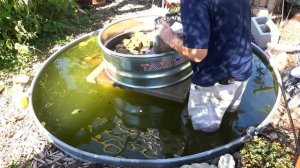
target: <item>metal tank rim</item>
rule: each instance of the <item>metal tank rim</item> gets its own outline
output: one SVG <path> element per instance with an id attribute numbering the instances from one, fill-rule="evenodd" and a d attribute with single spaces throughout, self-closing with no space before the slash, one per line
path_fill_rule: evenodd
<path id="1" fill-rule="evenodd" d="M 101 164 L 105 164 L 117 166 L 150 167 L 170 167 L 179 166 L 185 164 L 189 164 L 195 162 L 202 162 L 232 151 L 240 146 L 257 132 L 262 131 L 270 122 L 276 111 L 279 104 L 282 93 L 279 87 L 277 89 L 277 97 L 273 107 L 268 116 L 256 127 L 249 127 L 245 135 L 234 140 L 222 146 L 217 147 L 206 151 L 195 154 L 176 158 L 158 159 L 149 160 L 141 159 L 132 159 L 118 158 L 110 156 L 101 155 L 95 154 L 78 149 L 67 144 L 57 138 L 49 132 L 47 130 L 40 122 L 35 114 L 33 106 L 32 93 L 38 79 L 41 75 L 45 67 L 61 53 L 70 47 L 79 42 L 89 37 L 97 35 L 100 32 L 97 30 L 82 36 L 78 38 L 64 46 L 59 49 L 48 58 L 42 65 L 37 73 L 34 77 L 28 92 L 29 98 L 29 104 L 27 109 L 29 112 L 35 124 L 42 134 L 47 137 L 50 142 L 54 143 L 54 145 L 63 151 L 67 154 L 79 160 L 84 161 Z M 279 84 L 282 84 L 282 80 L 278 70 L 263 50 L 253 43 L 252 42 L 252 47 L 253 51 L 257 52 L 265 58 L 268 62 L 273 70 L 275 74 L 276 79 Z"/>
<path id="2" fill-rule="evenodd" d="M 125 83 L 121 81 L 116 80 L 115 78 L 110 75 L 110 73 L 108 73 L 106 69 L 104 69 L 107 76 L 113 81 L 121 85 L 132 88 L 137 89 L 156 89 L 165 87 L 170 86 L 174 84 L 180 83 L 181 82 L 189 78 L 192 73 L 191 71 L 186 77 L 183 77 L 174 82 L 166 84 L 157 85 L 153 86 L 141 86 Z M 103 61 L 105 61 L 104 59 Z"/>
<path id="3" fill-rule="evenodd" d="M 118 23 L 121 22 L 131 19 L 137 19 L 145 17 L 151 17 L 158 16 L 156 17 L 163 16 L 158 14 L 156 15 L 142 15 L 138 16 L 119 19 L 111 23 L 106 25 L 100 30 L 98 35 L 97 36 L 97 40 L 98 44 L 102 50 L 110 55 L 113 55 L 111 54 L 121 57 L 132 58 L 136 58 L 137 56 L 133 54 L 124 54 L 113 51 L 107 48 L 101 41 L 101 37 L 104 31 L 113 25 Z M 169 54 L 176 53 L 175 51 L 171 51 L 171 52 L 156 54 L 147 54 L 143 55 L 143 59 L 144 58 L 162 57 Z"/>

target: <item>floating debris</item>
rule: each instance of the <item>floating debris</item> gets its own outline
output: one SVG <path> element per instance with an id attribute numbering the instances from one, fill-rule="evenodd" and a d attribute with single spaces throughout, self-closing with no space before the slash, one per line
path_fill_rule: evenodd
<path id="1" fill-rule="evenodd" d="M 72 114 L 76 114 L 87 111 L 84 109 L 75 109 L 74 112 L 73 110 L 71 114 L 74 115 Z"/>
<path id="2" fill-rule="evenodd" d="M 88 45 L 88 42 L 81 42 L 80 44 L 79 42 L 79 47 L 84 47 Z"/>
<path id="3" fill-rule="evenodd" d="M 46 122 L 41 122 L 41 124 L 44 128 L 46 126 Z"/>
<path id="4" fill-rule="evenodd" d="M 97 66 L 101 63 L 102 59 L 101 55 L 97 55 L 93 56 L 87 56 L 82 59 L 80 63 L 82 68 L 88 68 Z"/>

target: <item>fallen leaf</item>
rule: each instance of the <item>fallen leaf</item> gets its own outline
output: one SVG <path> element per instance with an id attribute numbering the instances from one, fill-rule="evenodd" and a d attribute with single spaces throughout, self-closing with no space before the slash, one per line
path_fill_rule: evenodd
<path id="1" fill-rule="evenodd" d="M 101 56 L 97 55 L 93 56 L 88 56 L 83 58 L 81 62 L 82 67 L 85 68 L 93 67 L 99 65 L 101 62 L 102 61 Z"/>
<path id="2" fill-rule="evenodd" d="M 88 43 L 89 42 L 83 42 L 79 43 L 79 45 L 80 49 L 81 47 L 85 47 Z"/>
<path id="3" fill-rule="evenodd" d="M 28 98 L 27 97 L 23 97 L 21 100 L 21 105 L 24 109 L 25 108 L 28 106 Z"/>
<path id="4" fill-rule="evenodd" d="M 84 57 L 84 60 L 88 61 L 92 59 L 92 57 L 90 56 L 86 56 L 88 57 Z"/>
<path id="5" fill-rule="evenodd" d="M 74 115 L 72 114 L 77 114 L 85 111 L 85 109 L 76 109 L 70 114 Z"/>
<path id="6" fill-rule="evenodd" d="M 45 128 L 46 122 L 41 122 L 42 126 L 44 126 Z"/>

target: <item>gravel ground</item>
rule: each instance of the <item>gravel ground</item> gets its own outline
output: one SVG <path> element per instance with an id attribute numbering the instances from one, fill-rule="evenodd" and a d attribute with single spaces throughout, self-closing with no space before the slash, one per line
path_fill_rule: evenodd
<path id="1" fill-rule="evenodd" d="M 22 70 L 20 74 L 9 74 L 0 72 L 0 148 L 0 167 L 6 167 L 9 165 L 19 167 L 101 167 L 101 165 L 92 165 L 94 164 L 79 161 L 68 156 L 58 149 L 43 135 L 39 131 L 33 122 L 32 118 L 26 108 L 26 93 L 34 76 L 44 60 L 34 60 L 29 67 Z M 109 22 L 114 19 L 127 15 L 135 15 L 145 10 L 148 14 L 148 9 L 151 5 L 148 1 L 144 0 L 137 1 L 126 1 L 131 3 L 123 3 L 124 1 L 118 1 L 105 6 L 94 9 L 93 17 L 99 17 L 99 20 L 84 30 L 79 30 L 75 33 L 80 35 L 82 33 L 87 32 L 101 28 L 104 21 Z M 284 108 L 282 106 L 273 122 L 273 126 L 268 128 L 266 134 L 270 135 L 275 133 L 280 141 L 293 147 L 295 146 L 289 121 Z M 300 22 L 291 21 L 283 28 L 281 28 L 281 42 L 300 40 Z M 300 109 L 295 109 L 292 114 L 296 128 L 299 129 Z M 58 47 L 54 47 L 53 52 Z M 4 83 L 3 91 L 1 87 Z"/>
<path id="2" fill-rule="evenodd" d="M 0 167 L 14 166 L 19 167 L 99 167 L 99 165 L 94 165 L 90 163 L 81 162 L 66 155 L 58 149 L 43 135 L 39 131 L 37 127 L 34 123 L 31 116 L 26 108 L 28 92 L 32 79 L 39 69 L 46 58 L 39 60 L 35 60 L 32 62 L 18 74 L 0 72 L 0 144 Z M 95 18 L 92 24 L 81 29 L 75 30 L 74 34 L 78 37 L 88 32 L 97 30 L 103 26 L 103 24 L 108 23 L 115 19 L 119 19 L 123 17 L 134 16 L 142 14 L 149 14 L 149 11 L 158 10 L 160 9 L 154 7 L 150 10 L 148 10 L 152 5 L 151 1 L 143 0 L 136 1 L 132 0 L 122 1 L 123 0 L 118 0 L 103 7 L 99 7 L 90 9 L 91 17 Z M 49 56 L 61 47 L 59 46 L 52 46 L 47 55 Z"/>

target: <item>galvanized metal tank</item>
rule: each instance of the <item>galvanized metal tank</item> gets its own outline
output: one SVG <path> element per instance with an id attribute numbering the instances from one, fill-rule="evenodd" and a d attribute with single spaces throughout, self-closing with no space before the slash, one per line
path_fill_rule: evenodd
<path id="1" fill-rule="evenodd" d="M 175 52 L 171 52 L 156 54 L 135 55 L 118 53 L 108 48 L 107 45 L 113 40 L 125 34 L 141 31 L 150 31 L 155 29 L 155 20 L 159 15 L 155 16 L 143 16 L 126 19 L 114 22 L 101 30 L 98 36 L 98 42 L 101 49 L 102 49 L 106 72 L 109 77 L 116 82 L 129 87 L 138 88 L 158 88 L 168 86 L 179 82 L 189 77 L 192 72 L 190 62 L 186 59 L 182 57 Z"/>
<path id="2" fill-rule="evenodd" d="M 29 104 L 28 109 L 33 119 L 37 126 L 44 135 L 59 148 L 69 155 L 80 160 L 103 164 L 116 165 L 114 166 L 155 167 L 179 167 L 184 164 L 190 164 L 194 162 L 200 162 L 208 160 L 226 153 L 231 152 L 240 147 L 244 142 L 248 141 L 250 137 L 261 131 L 269 124 L 276 112 L 277 108 L 280 103 L 280 99 L 282 94 L 279 88 L 276 83 L 282 84 L 282 80 L 279 72 L 273 64 L 269 59 L 265 52 L 255 44 L 252 44 L 253 53 L 259 57 L 272 72 L 274 76 L 274 81 L 277 81 L 274 85 L 276 92 L 276 100 L 273 106 L 269 108 L 269 113 L 265 119 L 261 123 L 254 127 L 249 127 L 246 133 L 237 138 L 233 139 L 228 143 L 215 148 L 211 148 L 203 152 L 198 153 L 180 157 L 176 158 L 154 159 L 144 160 L 146 159 L 131 159 L 115 157 L 98 154 L 93 153 L 79 149 L 65 142 L 58 137 L 52 132 L 46 129 L 45 126 L 37 116 L 36 106 L 33 93 L 34 93 L 46 68 L 54 62 L 61 54 L 69 49 L 75 45 L 90 37 L 94 36 L 99 33 L 97 32 L 92 32 L 73 41 L 60 49 L 51 56 L 43 65 L 40 70 L 35 76 L 32 83 L 31 87 L 29 91 Z M 117 108 L 121 107 L 123 102 L 119 102 L 119 106 Z M 64 112 L 64 109 L 60 109 Z"/>

